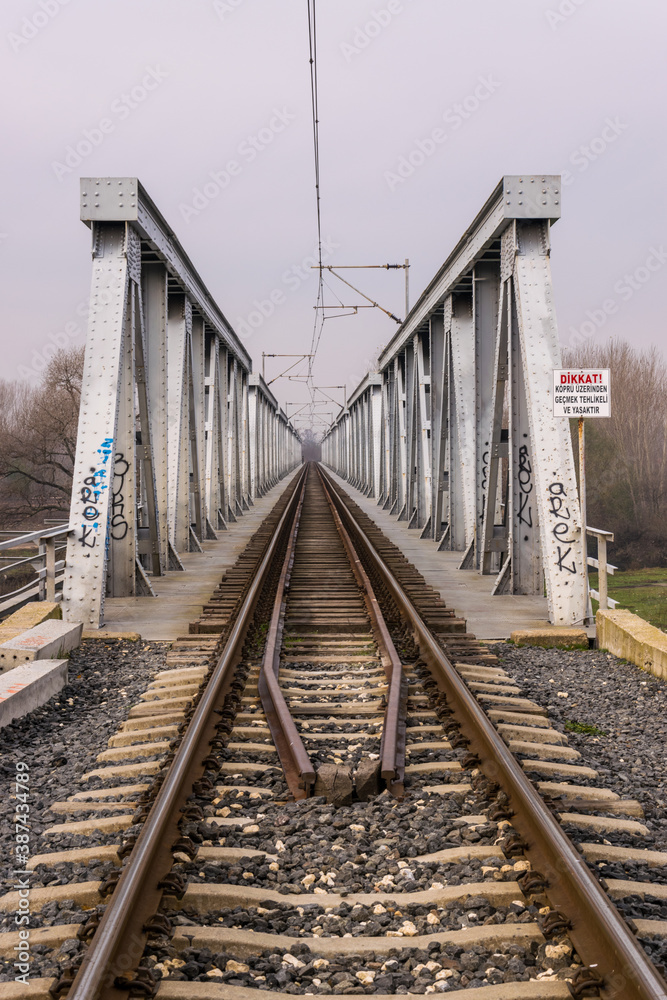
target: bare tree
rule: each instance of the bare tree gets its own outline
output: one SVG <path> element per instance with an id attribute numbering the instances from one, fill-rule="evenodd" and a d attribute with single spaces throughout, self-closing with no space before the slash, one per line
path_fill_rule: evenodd
<path id="1" fill-rule="evenodd" d="M 317 436 L 311 428 L 307 428 L 301 432 L 302 455 L 304 461 L 320 461 L 321 457 L 321 444 Z"/>
<path id="2" fill-rule="evenodd" d="M 15 522 L 23 526 L 38 514 L 68 514 L 76 443 L 83 365 L 83 347 L 56 353 L 45 371 L 41 386 L 32 388 L 23 383 L 0 383 L 0 511 L 3 523 Z"/>
<path id="3" fill-rule="evenodd" d="M 584 345 L 566 353 L 564 363 L 572 367 L 611 369 L 612 415 L 609 419 L 591 420 L 586 424 L 588 521 L 595 526 L 615 531 L 614 560 L 625 566 L 667 565 L 667 365 L 663 356 L 654 348 L 639 352 L 622 340 L 600 345 Z"/>

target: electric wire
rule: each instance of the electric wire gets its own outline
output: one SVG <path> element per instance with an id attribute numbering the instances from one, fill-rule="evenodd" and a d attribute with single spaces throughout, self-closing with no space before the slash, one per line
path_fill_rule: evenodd
<path id="1" fill-rule="evenodd" d="M 323 300 L 322 245 L 321 210 L 320 169 L 319 136 L 319 105 L 316 18 L 316 0 L 307 0 L 308 14 L 310 78 L 311 90 L 311 101 L 315 179 L 318 256 L 318 287 L 316 305 L 320 306 Z M 321 336 L 322 326 L 320 319 L 320 310 L 316 308 L 313 331 L 311 342 L 310 354 L 315 355 Z M 312 375 L 314 356 L 309 359 L 309 375 Z"/>

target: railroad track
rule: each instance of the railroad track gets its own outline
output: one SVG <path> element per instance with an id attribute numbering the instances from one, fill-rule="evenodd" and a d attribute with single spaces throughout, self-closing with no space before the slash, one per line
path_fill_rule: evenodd
<path id="1" fill-rule="evenodd" d="M 667 897 L 648 869 L 667 869 L 667 855 L 641 849 L 648 835 L 639 806 L 599 787 L 595 772 L 582 766 L 540 706 L 530 702 L 393 545 L 322 470 L 307 467 L 191 628 L 192 635 L 171 650 L 170 670 L 157 677 L 112 744 L 116 764 L 104 758 L 88 803 L 115 805 L 107 831 L 124 830 L 122 842 L 72 849 L 78 860 L 104 857 L 122 878 L 54 887 L 90 914 L 84 925 L 45 926 L 38 940 L 60 951 L 78 934 L 73 966 L 57 980 L 36 979 L 29 995 L 0 983 L 0 997 L 64 995 L 74 998 L 145 996 L 250 1000 L 248 989 L 331 994 L 465 991 L 479 1000 L 581 996 L 665 998 L 667 986 L 636 940 L 667 934 L 666 921 L 622 920 L 614 899 Z M 589 865 L 640 859 L 647 880 L 609 879 L 601 886 Z M 33 866 L 53 867 L 75 859 L 49 854 L 32 858 Z M 603 835 L 624 834 L 631 846 L 611 846 Z M 104 820 L 84 819 L 92 835 Z M 3 954 L 10 953 L 9 935 L 0 935 Z M 86 792 L 67 800 L 80 805 Z"/>

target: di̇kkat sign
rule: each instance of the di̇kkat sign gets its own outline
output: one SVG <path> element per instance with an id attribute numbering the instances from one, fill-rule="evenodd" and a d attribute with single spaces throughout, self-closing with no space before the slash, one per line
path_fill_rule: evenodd
<path id="1" fill-rule="evenodd" d="M 611 416 L 610 369 L 554 369 L 553 374 L 553 416 L 580 418 L 599 418 Z"/>

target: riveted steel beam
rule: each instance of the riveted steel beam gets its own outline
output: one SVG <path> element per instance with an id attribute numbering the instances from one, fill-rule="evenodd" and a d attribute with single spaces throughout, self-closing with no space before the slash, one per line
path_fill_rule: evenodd
<path id="1" fill-rule="evenodd" d="M 570 625 L 583 619 L 585 589 L 584 544 L 568 423 L 552 417 L 552 369 L 561 367 L 550 271 L 550 226 L 561 214 L 560 177 L 548 175 L 505 176 L 380 355 L 377 373 L 367 376 L 347 400 L 347 406 L 324 436 L 322 460 L 412 528 L 444 548 L 462 552 L 459 569 L 496 575 L 493 592 L 542 595 L 546 587 L 551 622 Z M 371 380 L 380 384 L 376 408 L 371 409 Z"/>
<path id="2" fill-rule="evenodd" d="M 81 181 L 81 219 L 93 229 L 93 273 L 63 596 L 63 615 L 95 629 L 104 623 L 104 598 L 154 594 L 151 581 L 171 569 L 184 569 L 178 553 L 203 550 L 203 545 L 301 461 L 300 439 L 261 378 L 252 376 L 250 359 L 169 226 L 136 178 L 86 178 Z"/>

